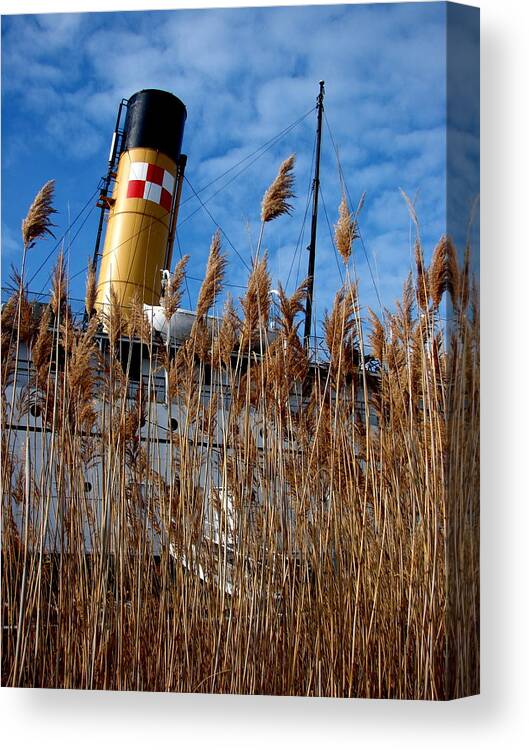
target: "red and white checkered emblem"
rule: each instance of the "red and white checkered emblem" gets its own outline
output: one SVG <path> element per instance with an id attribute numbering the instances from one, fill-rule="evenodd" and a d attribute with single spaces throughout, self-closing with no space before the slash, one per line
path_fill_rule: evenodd
<path id="1" fill-rule="evenodd" d="M 126 198 L 139 198 L 151 201 L 161 206 L 169 212 L 171 210 L 173 189 L 175 180 L 171 173 L 159 166 L 144 162 L 132 162 L 130 166 L 129 179 Z"/>

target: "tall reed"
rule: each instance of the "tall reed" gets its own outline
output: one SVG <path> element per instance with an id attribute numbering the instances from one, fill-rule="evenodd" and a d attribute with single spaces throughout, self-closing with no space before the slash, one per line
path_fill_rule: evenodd
<path id="1" fill-rule="evenodd" d="M 208 327 L 207 313 L 220 289 L 225 263 L 215 238 L 190 345 L 160 345 L 139 310 L 127 323 L 114 300 L 102 336 L 96 312 L 85 329 L 76 325 L 67 304 L 64 265 L 56 266 L 52 302 L 26 332 L 24 382 L 13 400 L 13 359 L 24 316 L 15 297 L 2 311 L 2 680 L 4 685 L 72 688 L 442 699 L 472 694 L 479 688 L 479 439 L 479 308 L 467 257 L 460 267 L 452 243 L 443 237 L 428 270 L 417 240 L 417 273 L 406 282 L 398 307 L 364 323 L 356 283 L 349 276 L 325 322 L 327 364 L 311 365 L 297 333 L 307 284 L 288 297 L 281 288 L 274 337 L 269 330 L 269 279 L 265 257 L 256 259 L 239 314 L 229 301 L 220 320 Z M 355 226 L 344 205 L 341 211 L 344 261 L 348 261 Z M 165 305 L 170 318 L 178 304 L 185 259 L 171 283 Z M 139 381 L 131 342 L 142 350 L 147 366 Z M 164 375 L 166 408 L 157 388 Z"/>

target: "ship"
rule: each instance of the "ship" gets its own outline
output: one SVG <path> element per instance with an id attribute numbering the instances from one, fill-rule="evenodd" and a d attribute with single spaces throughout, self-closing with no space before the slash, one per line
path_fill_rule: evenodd
<path id="1" fill-rule="evenodd" d="M 241 536 L 258 525 L 259 508 L 277 504 L 277 550 L 294 558 L 299 554 L 296 538 L 296 518 L 301 509 L 290 506 L 288 487 L 294 479 L 268 471 L 262 482 L 258 470 L 242 493 L 238 493 L 237 458 L 254 450 L 256 467 L 270 459 L 270 452 L 287 456 L 286 465 L 303 470 L 308 458 L 296 432 L 302 416 L 311 406 L 316 391 L 331 400 L 344 399 L 356 425 L 376 431 L 377 418 L 370 406 L 378 381 L 377 361 L 349 345 L 343 382 L 330 366 L 327 353 L 316 337 L 312 316 L 324 85 L 321 81 L 316 104 L 316 154 L 312 184 L 312 217 L 306 282 L 293 310 L 299 321 L 288 333 L 302 365 L 292 378 L 287 396 L 276 408 L 285 410 L 279 433 L 270 434 L 271 427 L 251 391 L 250 372 L 258 376 L 260 365 L 272 350 L 281 365 L 286 338 L 272 315 L 274 290 L 265 290 L 271 302 L 266 313 L 246 335 L 236 324 L 224 352 L 213 359 L 213 343 L 223 335 L 223 319 L 207 311 L 171 308 L 173 252 L 187 158 L 181 151 L 188 112 L 183 102 L 170 92 L 150 89 L 138 91 L 119 105 L 108 161 L 97 202 L 100 212 L 90 273 L 95 282 L 93 305 L 87 305 L 81 331 L 90 332 L 94 348 L 90 354 L 96 387 L 85 396 L 93 415 L 92 426 L 77 431 L 75 448 L 84 451 L 82 475 L 66 476 L 55 465 L 57 420 L 69 418 L 55 409 L 55 395 L 39 386 L 34 344 L 21 340 L 17 348 L 14 376 L 5 389 L 7 440 L 4 448 L 19 465 L 14 475 L 25 493 L 46 499 L 35 503 L 28 520 L 28 503 L 12 502 L 13 522 L 21 536 L 35 530 L 34 550 L 55 555 L 80 544 L 86 553 L 123 554 L 122 538 L 114 532 L 121 513 L 139 512 L 142 537 L 156 559 L 166 553 L 203 581 L 215 580 L 229 595 L 236 584 L 230 572 Z M 54 342 L 50 370 L 57 385 L 70 352 L 60 309 L 34 301 L 31 310 L 37 327 L 44 319 Z M 184 547 L 173 540 L 171 530 L 177 522 L 172 505 L 159 500 L 165 492 L 170 499 L 182 492 L 178 468 L 185 461 L 193 478 L 194 511 L 187 517 Z M 193 369 L 195 389 L 175 398 L 174 377 L 178 361 Z M 324 479 L 319 494 L 308 499 L 303 512 L 319 517 L 330 500 Z M 112 419 L 116 413 L 129 423 L 123 452 L 113 453 L 107 442 L 120 439 Z M 109 390 L 109 372 L 120 368 L 125 390 L 117 396 Z M 83 511 L 75 534 L 66 509 L 73 496 Z M 120 474 L 125 491 L 121 511 L 113 506 L 113 487 Z M 249 396 L 237 417 L 232 417 L 242 393 Z M 128 536 L 126 554 L 134 554 L 138 540 Z M 128 323 L 143 310 L 135 329 Z M 263 261 L 254 257 L 253 270 Z M 303 338 L 296 335 L 303 323 Z"/>

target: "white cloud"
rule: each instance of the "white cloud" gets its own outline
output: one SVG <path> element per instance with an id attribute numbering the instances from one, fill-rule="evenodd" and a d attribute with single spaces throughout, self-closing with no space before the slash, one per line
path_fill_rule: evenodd
<path id="1" fill-rule="evenodd" d="M 5 278 L 9 271 L 6 267 L 6 261 L 14 262 L 17 256 L 21 257 L 22 249 L 22 244 L 20 234 L 17 236 L 13 230 L 9 226 L 2 222 L 1 232 L 2 246 L 2 276 Z"/>
<path id="2" fill-rule="evenodd" d="M 438 228 L 444 213 L 444 38 L 441 12 L 430 5 L 342 6 L 122 14 L 87 14 L 13 17 L 6 26 L 3 51 L 5 95 L 12 98 L 7 105 L 30 134 L 31 144 L 52 156 L 70 173 L 76 159 L 79 171 L 99 160 L 103 172 L 118 102 L 141 88 L 155 87 L 174 91 L 189 107 L 184 146 L 189 156 L 188 176 L 195 188 L 201 187 L 314 106 L 319 78 L 326 78 L 326 114 L 339 149 L 340 159 L 353 202 L 366 190 L 368 194 L 361 222 L 369 252 L 377 254 L 382 292 L 395 295 L 408 261 L 408 217 L 398 189 L 401 185 L 412 195 L 419 191 L 419 203 L 426 224 Z M 275 277 L 287 274 L 300 230 L 309 179 L 315 120 L 314 113 L 207 205 L 237 248 L 247 256 L 257 233 L 260 199 L 282 159 L 296 150 L 296 214 L 267 227 L 266 241 Z M 181 226 L 180 236 L 185 252 L 193 253 L 192 274 L 201 276 L 213 223 L 202 211 Z M 321 213 L 316 286 L 328 307 L 339 277 L 325 219 Z M 340 192 L 333 150 L 325 126 L 322 165 L 325 200 L 331 224 L 335 221 Z M 7 153 L 22 153 L 24 141 L 11 132 L 3 142 Z M 246 272 L 226 242 L 233 264 L 233 283 L 244 283 Z M 191 199 L 181 208 L 183 220 L 198 204 Z M 364 254 L 359 252 L 358 267 L 367 272 Z M 205 198 L 223 184 L 222 180 L 205 193 Z M 367 274 L 363 286 L 373 287 Z M 373 288 L 365 294 L 372 301 Z"/>

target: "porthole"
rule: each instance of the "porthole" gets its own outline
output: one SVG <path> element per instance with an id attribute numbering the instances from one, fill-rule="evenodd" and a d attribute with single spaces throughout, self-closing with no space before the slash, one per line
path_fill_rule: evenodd
<path id="1" fill-rule="evenodd" d="M 91 492 L 92 488 L 92 486 L 91 482 L 87 481 L 85 481 L 84 486 L 85 492 L 87 493 Z"/>
<path id="2" fill-rule="evenodd" d="M 171 431 L 174 432 L 178 429 L 178 420 L 174 418 L 171 418 L 170 423 Z"/>
<path id="3" fill-rule="evenodd" d="M 41 408 L 39 404 L 33 403 L 32 403 L 29 410 L 31 416 L 35 418 L 39 418 L 41 415 Z"/>

